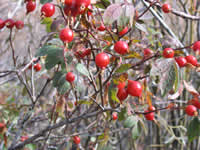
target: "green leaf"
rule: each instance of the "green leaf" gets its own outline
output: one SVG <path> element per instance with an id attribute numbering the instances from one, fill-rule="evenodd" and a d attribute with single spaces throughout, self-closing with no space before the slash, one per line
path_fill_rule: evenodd
<path id="1" fill-rule="evenodd" d="M 132 139 L 135 140 L 139 137 L 141 132 L 141 128 L 138 124 L 138 122 L 132 129 L 131 134 L 132 132 Z"/>
<path id="2" fill-rule="evenodd" d="M 117 95 L 117 88 L 115 88 L 113 82 L 112 82 L 109 87 L 109 93 L 108 91 L 109 99 L 118 103 L 120 103 L 120 102 L 116 95 Z"/>
<path id="3" fill-rule="evenodd" d="M 79 62 L 76 66 L 76 70 L 83 75 L 88 76 L 89 78 L 89 74 L 88 69 L 84 66 L 86 65 L 84 65 L 80 63 Z"/>
<path id="4" fill-rule="evenodd" d="M 58 51 L 54 53 L 48 54 L 45 60 L 45 66 L 47 70 L 51 69 L 52 68 L 56 65 L 60 63 L 64 62 L 64 60 L 63 56 L 62 51 L 58 50 Z"/>
<path id="5" fill-rule="evenodd" d="M 106 8 L 111 4 L 109 0 L 102 0 L 94 5 L 96 6 L 96 7 L 104 9 Z"/>
<path id="6" fill-rule="evenodd" d="M 62 53 L 63 49 L 60 47 L 56 45 L 44 45 L 43 47 L 39 49 L 39 50 L 36 54 L 36 56 L 44 56 L 49 54 L 53 54 L 53 55 L 57 53 L 58 51 L 58 53 Z"/>
<path id="7" fill-rule="evenodd" d="M 122 111 L 118 113 L 118 120 L 121 121 L 125 119 L 126 115 L 126 107 L 125 107 L 120 110 Z"/>
<path id="8" fill-rule="evenodd" d="M 40 0 L 40 3 L 43 4 L 47 3 L 48 2 L 52 2 L 54 0 Z"/>
<path id="9" fill-rule="evenodd" d="M 125 128 L 130 128 L 137 124 L 138 122 L 138 118 L 135 116 L 130 116 L 125 120 L 124 125 Z"/>
<path id="10" fill-rule="evenodd" d="M 188 139 L 190 142 L 199 137 L 200 135 L 200 119 L 199 121 L 198 117 L 195 117 L 189 124 L 187 128 L 187 131 Z"/>
<path id="11" fill-rule="evenodd" d="M 127 71 L 131 66 L 131 64 L 122 64 L 116 71 L 116 73 L 122 73 Z"/>
<path id="12" fill-rule="evenodd" d="M 41 22 L 41 24 L 51 24 L 53 20 L 52 19 L 51 17 L 45 17 Z"/>
<path id="13" fill-rule="evenodd" d="M 60 78 L 61 78 L 64 73 L 60 71 L 61 72 L 55 72 L 55 74 L 53 78 L 53 86 L 56 87 L 58 86 L 58 82 Z"/>
<path id="14" fill-rule="evenodd" d="M 30 150 L 35 150 L 36 149 L 36 145 L 32 144 L 28 144 L 27 146 L 26 144 L 26 148 L 28 148 Z"/>

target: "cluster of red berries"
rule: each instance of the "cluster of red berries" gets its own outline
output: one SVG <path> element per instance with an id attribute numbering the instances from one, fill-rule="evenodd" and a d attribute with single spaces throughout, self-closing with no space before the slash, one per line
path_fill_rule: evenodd
<path id="1" fill-rule="evenodd" d="M 84 13 L 85 11 L 89 6 L 91 2 L 91 0 L 65 0 L 64 13 L 68 16 L 72 16 L 76 17 L 76 16 Z M 90 9 L 92 8 L 90 5 Z M 89 14 L 90 16 L 90 13 Z"/>
<path id="2" fill-rule="evenodd" d="M 80 59 L 84 59 L 83 58 L 90 55 L 91 53 L 91 49 L 84 49 L 80 51 L 76 51 L 75 56 Z"/>
<path id="3" fill-rule="evenodd" d="M 11 29 L 15 26 L 18 30 L 22 29 L 24 26 L 24 22 L 20 20 L 15 21 L 12 19 L 6 19 L 5 21 L 1 19 L 0 20 L 0 29 L 4 28 L 5 26 L 10 29 Z"/>
<path id="4" fill-rule="evenodd" d="M 34 70 L 37 72 L 41 70 L 42 69 L 42 65 L 39 63 L 37 62 L 36 64 L 36 58 L 33 62 L 34 65 L 33 66 Z M 28 68 L 31 69 L 32 69 L 32 63 L 31 66 L 30 64 Z"/>
<path id="5" fill-rule="evenodd" d="M 190 64 L 194 66 L 197 66 L 198 62 L 195 56 L 191 55 L 190 55 L 183 57 L 184 56 L 176 57 L 175 59 L 177 63 L 179 66 L 179 67 L 183 67 L 187 65 L 185 64 Z M 163 57 L 168 58 L 173 58 L 174 56 L 174 50 L 171 48 L 165 48 L 163 51 Z M 200 49 L 200 44 L 199 42 L 199 46 L 194 44 L 193 48 L 195 52 L 196 51 L 199 49 Z"/>
<path id="6" fill-rule="evenodd" d="M 154 106 L 150 106 L 149 108 L 148 106 L 148 110 L 145 110 L 145 114 L 144 115 L 146 119 L 146 120 L 150 120 L 150 121 L 154 120 L 154 111 L 156 110 Z"/>

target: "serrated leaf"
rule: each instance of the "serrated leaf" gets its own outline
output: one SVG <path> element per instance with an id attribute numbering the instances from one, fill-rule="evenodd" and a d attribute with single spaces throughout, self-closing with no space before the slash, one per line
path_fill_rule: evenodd
<path id="1" fill-rule="evenodd" d="M 64 58 L 63 57 L 62 52 L 59 52 L 59 51 L 55 54 L 48 54 L 45 60 L 45 67 L 48 71 L 49 70 L 55 66 L 56 65 L 62 62 L 64 62 Z"/>
<path id="2" fill-rule="evenodd" d="M 131 64 L 122 64 L 116 71 L 116 73 L 122 73 L 127 71 L 131 66 Z"/>
<path id="3" fill-rule="evenodd" d="M 79 62 L 76 66 L 76 70 L 83 75 L 90 77 L 89 76 L 89 72 L 87 68 L 85 67 L 86 66 L 80 63 Z"/>
<path id="4" fill-rule="evenodd" d="M 138 122 L 132 129 L 131 133 L 132 135 L 132 139 L 135 140 L 139 137 L 141 132 L 141 128 L 138 124 Z"/>
<path id="5" fill-rule="evenodd" d="M 54 1 L 52 0 L 40 0 L 40 3 L 43 4 Z"/>
<path id="6" fill-rule="evenodd" d="M 125 128 L 130 128 L 137 124 L 138 122 L 138 118 L 135 116 L 130 116 L 125 120 L 124 125 Z"/>
<path id="7" fill-rule="evenodd" d="M 55 72 L 55 74 L 53 78 L 53 85 L 54 87 L 58 86 L 58 82 L 64 73 L 60 71 L 61 72 Z"/>
<path id="8" fill-rule="evenodd" d="M 44 56 L 50 54 L 56 54 L 57 52 L 60 53 L 61 52 L 62 54 L 63 49 L 60 47 L 56 45 L 44 45 L 43 47 L 39 49 L 39 50 L 36 54 L 36 56 Z"/>
<path id="9" fill-rule="evenodd" d="M 199 137 L 200 135 L 200 119 L 199 121 L 198 117 L 195 117 L 189 124 L 187 128 L 187 131 L 188 139 L 190 142 Z"/>

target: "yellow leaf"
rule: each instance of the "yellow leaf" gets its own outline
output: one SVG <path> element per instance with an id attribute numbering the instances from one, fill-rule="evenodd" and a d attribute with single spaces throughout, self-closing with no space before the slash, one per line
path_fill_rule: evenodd
<path id="1" fill-rule="evenodd" d="M 121 82 L 125 82 L 128 78 L 128 74 L 127 73 L 123 73 L 118 75 L 113 76 L 113 80 L 114 84 L 119 84 Z"/>
<path id="2" fill-rule="evenodd" d="M 143 57 L 138 53 L 133 51 L 130 51 L 128 56 L 125 57 L 125 59 L 137 58 L 140 59 Z"/>

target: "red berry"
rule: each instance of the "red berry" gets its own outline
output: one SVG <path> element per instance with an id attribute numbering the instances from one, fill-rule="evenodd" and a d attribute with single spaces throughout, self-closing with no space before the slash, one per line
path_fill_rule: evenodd
<path id="1" fill-rule="evenodd" d="M 171 48 L 165 48 L 163 51 L 163 57 L 168 58 L 173 58 L 174 56 L 174 50 Z"/>
<path id="2" fill-rule="evenodd" d="M 129 46 L 128 45 L 125 41 L 119 41 L 117 42 L 116 42 L 114 46 L 114 50 L 118 53 L 122 55 L 127 53 L 128 51 Z"/>
<path id="3" fill-rule="evenodd" d="M 171 12 L 172 8 L 170 7 L 172 6 L 166 3 L 162 5 L 162 9 L 164 13 L 168 13 Z"/>
<path id="4" fill-rule="evenodd" d="M 142 94 L 142 84 L 141 86 L 140 82 L 131 80 L 128 80 L 128 84 L 127 89 L 128 94 L 130 94 L 132 96 L 140 97 Z"/>
<path id="5" fill-rule="evenodd" d="M 128 32 L 128 27 L 126 27 L 120 31 L 119 34 L 121 36 L 122 36 Z"/>
<path id="6" fill-rule="evenodd" d="M 86 8 L 90 5 L 91 1 L 92 0 L 76 0 L 75 3 L 76 6 L 84 6 Z"/>
<path id="7" fill-rule="evenodd" d="M 60 39 L 64 42 L 71 42 L 73 39 L 73 31 L 71 29 L 67 28 L 64 29 L 63 28 L 60 32 L 60 36 L 59 34 Z"/>
<path id="8" fill-rule="evenodd" d="M 36 6 L 36 3 L 35 2 L 31 0 L 32 1 L 28 1 L 28 3 L 26 5 L 27 14 L 35 10 Z"/>
<path id="9" fill-rule="evenodd" d="M 195 51 L 200 51 L 200 41 L 197 41 L 193 44 L 192 49 Z"/>
<path id="10" fill-rule="evenodd" d="M 153 52 L 151 49 L 147 48 L 143 50 L 144 55 L 145 57 L 150 56 L 154 53 Z"/>
<path id="11" fill-rule="evenodd" d="M 21 136 L 20 141 L 23 142 L 28 139 L 28 136 Z"/>
<path id="12" fill-rule="evenodd" d="M 5 123 L 0 123 L 0 128 L 3 128 L 7 125 Z"/>
<path id="13" fill-rule="evenodd" d="M 35 72 L 36 70 L 37 72 L 41 70 L 42 68 L 41 64 L 38 63 L 34 65 Z"/>
<path id="14" fill-rule="evenodd" d="M 15 23 L 15 27 L 18 29 L 22 29 L 24 26 L 24 22 L 19 20 L 20 21 L 16 21 Z"/>
<path id="15" fill-rule="evenodd" d="M 188 104 L 194 105 L 196 108 L 200 109 L 200 101 L 193 99 L 189 101 L 188 100 Z"/>
<path id="16" fill-rule="evenodd" d="M 125 82 L 120 82 L 117 86 L 118 89 L 124 88 L 126 84 Z"/>
<path id="17" fill-rule="evenodd" d="M 146 110 L 145 113 L 146 113 L 145 116 L 146 119 L 151 121 L 154 120 L 154 112 L 149 113 L 148 114 L 149 110 Z"/>
<path id="18" fill-rule="evenodd" d="M 71 83 L 75 80 L 75 76 L 72 72 L 68 72 L 66 75 L 66 80 Z"/>
<path id="19" fill-rule="evenodd" d="M 46 17 L 50 17 L 54 15 L 55 11 L 55 6 L 51 3 L 47 3 L 43 5 L 41 9 L 41 13 Z"/>
<path id="20" fill-rule="evenodd" d="M 5 24 L 5 23 L 1 18 L 0 20 L 0 29 L 4 28 Z"/>
<path id="21" fill-rule="evenodd" d="M 92 15 L 92 9 L 93 9 L 92 5 L 89 5 L 88 8 L 87 15 L 90 16 Z"/>
<path id="22" fill-rule="evenodd" d="M 106 68 L 110 61 L 110 59 L 108 55 L 109 54 L 107 54 L 103 52 L 98 54 L 97 54 L 95 58 L 96 65 L 101 68 L 104 69 L 102 68 Z"/>
<path id="23" fill-rule="evenodd" d="M 13 19 L 9 19 L 5 20 L 5 23 L 6 27 L 10 29 L 14 27 L 15 23 Z"/>
<path id="24" fill-rule="evenodd" d="M 112 119 L 115 120 L 119 119 L 118 118 L 118 117 L 117 113 L 113 113 L 112 115 Z"/>
<path id="25" fill-rule="evenodd" d="M 186 61 L 185 57 L 179 57 L 175 58 L 176 61 L 179 66 L 180 67 L 184 67 L 187 63 L 187 59 Z"/>
<path id="26" fill-rule="evenodd" d="M 189 63 L 193 65 L 193 66 L 197 66 L 197 61 L 196 57 L 192 56 L 193 55 L 189 55 L 184 58 L 188 61 L 186 62 Z"/>
<path id="27" fill-rule="evenodd" d="M 70 6 L 76 1 L 72 0 L 65 0 L 65 5 L 72 7 Z"/>
<path id="28" fill-rule="evenodd" d="M 79 136 L 75 136 L 73 137 L 73 141 L 75 144 L 79 144 L 80 142 L 80 137 Z"/>
<path id="29" fill-rule="evenodd" d="M 119 89 L 118 90 L 117 97 L 120 101 L 121 102 L 125 100 L 128 96 L 128 94 L 125 88 L 121 88 Z"/>
<path id="30" fill-rule="evenodd" d="M 101 24 L 97 29 L 100 31 L 105 31 L 106 28 L 102 22 Z"/>
<path id="31" fill-rule="evenodd" d="M 148 109 L 150 111 L 155 111 L 156 110 L 154 106 L 149 106 Z"/>
<path id="32" fill-rule="evenodd" d="M 194 116 L 195 114 L 196 112 L 197 114 L 197 108 L 193 105 L 188 105 L 185 109 L 186 114 L 190 116 Z"/>

